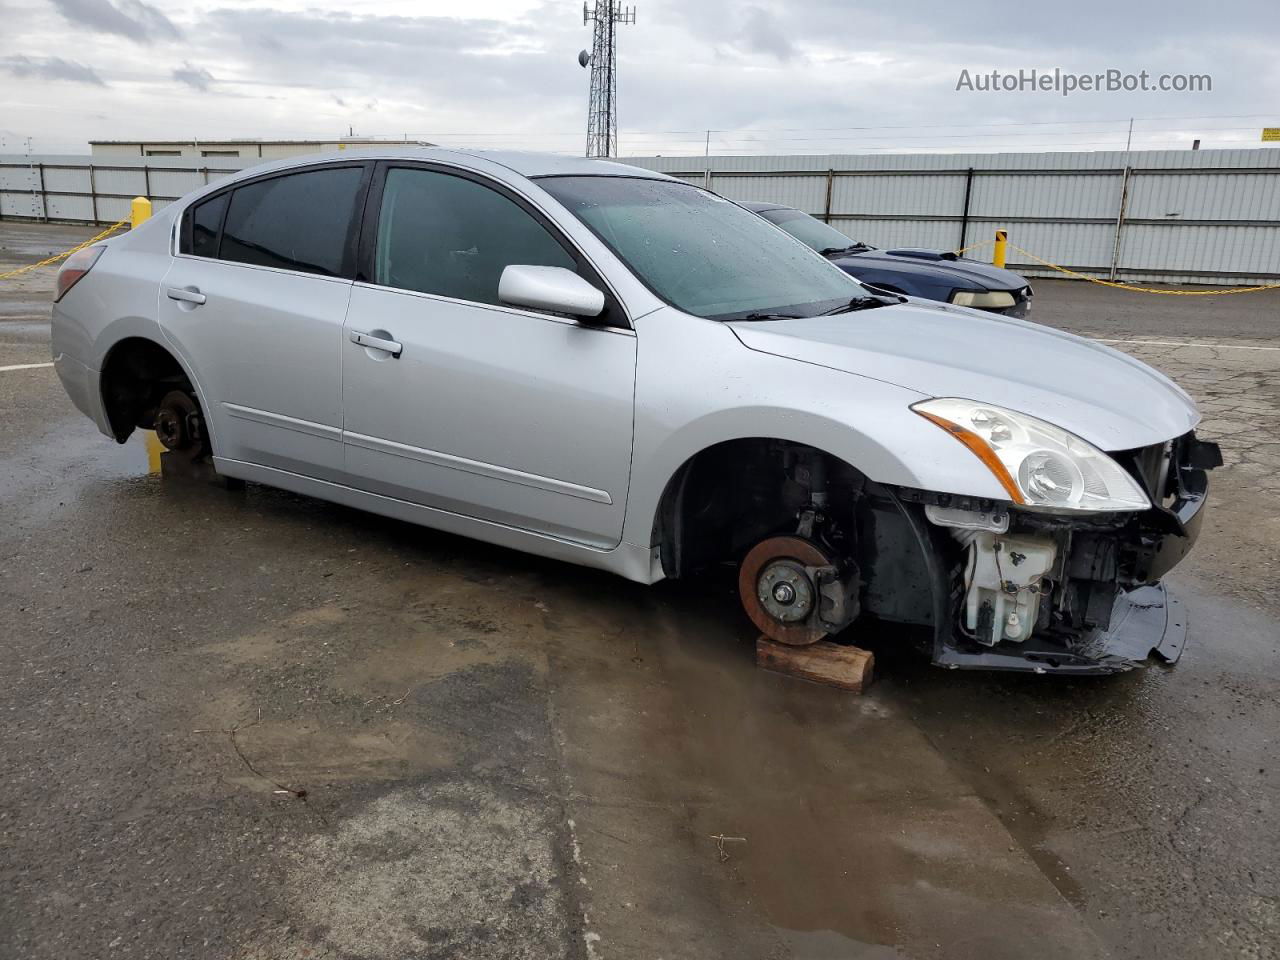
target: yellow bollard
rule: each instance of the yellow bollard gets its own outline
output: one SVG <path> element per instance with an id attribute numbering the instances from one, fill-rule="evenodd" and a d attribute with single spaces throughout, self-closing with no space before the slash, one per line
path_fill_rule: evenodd
<path id="1" fill-rule="evenodd" d="M 998 230 L 995 235 L 995 239 L 993 251 L 993 265 L 1000 268 L 1004 268 L 1006 261 L 1007 231 L 1002 230 Z"/>
<path id="2" fill-rule="evenodd" d="M 148 198 L 139 196 L 131 200 L 130 217 L 130 223 L 131 229 L 135 229 L 152 216 L 152 203 Z"/>
<path id="3" fill-rule="evenodd" d="M 161 456 L 167 452 L 165 448 L 154 431 L 144 431 L 144 437 L 148 460 L 148 469 L 150 474 L 157 475 L 162 472 Z"/>

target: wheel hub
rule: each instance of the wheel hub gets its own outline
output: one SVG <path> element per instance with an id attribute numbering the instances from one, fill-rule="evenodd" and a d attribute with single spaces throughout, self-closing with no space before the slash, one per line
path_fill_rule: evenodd
<path id="1" fill-rule="evenodd" d="M 812 611 L 814 594 L 813 586 L 802 566 L 791 560 L 786 559 L 768 563 L 758 578 L 758 596 L 763 607 L 773 618 L 784 623 L 790 623 L 802 620 Z"/>
<path id="2" fill-rule="evenodd" d="M 172 390 L 164 396 L 155 414 L 154 421 L 155 432 L 162 445 L 169 451 L 191 454 L 193 458 L 200 455 L 204 448 L 204 434 L 201 414 L 193 398 L 182 390 Z"/>
<path id="3" fill-rule="evenodd" d="M 810 573 L 811 569 L 829 566 L 832 561 L 821 548 L 810 540 L 794 536 L 780 536 L 767 539 L 756 545 L 743 561 L 739 574 L 739 591 L 744 608 L 754 624 L 769 638 L 788 645 L 801 646 L 817 642 L 829 631 L 817 618 L 818 592 Z"/>

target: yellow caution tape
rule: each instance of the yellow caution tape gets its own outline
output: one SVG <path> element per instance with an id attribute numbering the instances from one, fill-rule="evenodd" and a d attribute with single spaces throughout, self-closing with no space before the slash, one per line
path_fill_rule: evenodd
<path id="1" fill-rule="evenodd" d="M 1192 296 L 1227 295 L 1263 291 L 1273 289 L 1280 289 L 1280 283 L 1237 288 L 1200 290 L 1179 290 L 1159 289 L 1112 281 L 1098 279 L 1060 266 L 1037 256 L 1024 249 L 1013 244 L 1009 244 L 1013 249 L 1037 262 L 1066 275 L 1100 285 L 1137 292 L 1165 295 Z"/>
<path id="2" fill-rule="evenodd" d="M 33 264 L 21 267 L 0 275 L 0 280 L 12 278 L 48 265 L 56 263 L 102 240 L 129 222 L 128 217 L 113 224 L 97 235 L 70 249 Z"/>

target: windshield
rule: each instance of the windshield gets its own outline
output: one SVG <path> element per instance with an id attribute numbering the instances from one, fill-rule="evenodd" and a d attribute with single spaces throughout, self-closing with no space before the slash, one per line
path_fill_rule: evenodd
<path id="1" fill-rule="evenodd" d="M 842 250 L 854 245 L 854 241 L 836 229 L 809 215 L 798 210 L 787 208 L 763 210 L 759 215 L 787 232 L 815 250 Z"/>
<path id="2" fill-rule="evenodd" d="M 745 318 L 752 314 L 814 315 L 867 293 L 857 281 L 739 206 L 706 191 L 681 182 L 621 177 L 541 177 L 538 182 L 612 249 L 649 288 L 673 306 L 694 315 L 724 320 Z"/>

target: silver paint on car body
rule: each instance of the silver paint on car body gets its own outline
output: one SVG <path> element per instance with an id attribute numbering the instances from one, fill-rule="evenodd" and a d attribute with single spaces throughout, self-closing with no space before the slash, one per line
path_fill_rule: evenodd
<path id="1" fill-rule="evenodd" d="M 509 265 L 504 269 L 499 282 L 498 293 L 501 300 L 508 304 L 580 317 L 596 317 L 606 308 L 604 294 L 575 273 L 563 267 L 528 265 Z"/>
<path id="2" fill-rule="evenodd" d="M 57 370 L 74 402 L 108 434 L 99 376 L 109 350 L 125 337 L 143 337 L 170 348 L 191 380 L 208 421 L 218 471 L 496 543 L 603 569 L 646 583 L 663 578 L 653 527 L 662 492 L 684 462 L 709 446 L 734 438 L 769 437 L 820 447 L 879 482 L 1000 500 L 1004 492 L 990 472 L 951 436 L 909 410 L 910 404 L 931 396 L 956 395 L 1019 409 L 1071 429 L 1105 449 L 1116 450 L 1184 433 L 1199 417 L 1186 395 L 1148 367 L 1089 341 L 976 311 L 911 303 L 822 319 L 725 324 L 688 315 L 660 301 L 602 242 L 529 177 L 560 174 L 670 179 L 664 175 L 601 161 L 523 154 L 389 148 L 341 152 L 342 161 L 390 159 L 456 167 L 512 190 L 559 228 L 620 304 L 628 329 L 586 324 L 520 307 L 471 303 L 370 284 L 179 254 L 175 237 L 181 212 L 197 199 L 240 179 L 334 160 L 332 156 L 288 160 L 251 168 L 174 203 L 138 229 L 113 241 L 91 273 L 54 306 L 53 347 Z M 399 358 L 376 344 L 351 342 L 353 332 L 402 347 Z M 205 296 L 205 303 L 167 297 L 169 288 Z"/>
<path id="3" fill-rule="evenodd" d="M 853 373 L 871 372 L 875 377 L 937 396 L 959 397 L 1018 410 L 1069 430 L 1105 450 L 1131 449 L 1166 440 L 1191 430 L 1200 418 L 1192 400 L 1168 378 L 1128 355 L 1085 338 L 1002 315 L 913 299 L 909 308 L 896 308 L 764 324 L 734 323 L 733 328 L 745 345 L 757 350 Z"/>

